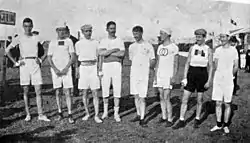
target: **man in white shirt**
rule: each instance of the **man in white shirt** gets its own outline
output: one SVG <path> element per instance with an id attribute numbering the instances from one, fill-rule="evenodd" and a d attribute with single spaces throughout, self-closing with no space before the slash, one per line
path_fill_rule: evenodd
<path id="1" fill-rule="evenodd" d="M 229 133 L 229 120 L 231 112 L 231 109 L 230 104 L 232 100 L 233 94 L 233 87 L 234 89 L 233 79 L 236 72 L 237 74 L 238 68 L 238 60 L 239 60 L 237 51 L 234 47 L 230 46 L 230 43 L 228 42 L 229 38 L 229 34 L 225 32 L 220 35 L 220 39 L 222 43 L 222 46 L 216 49 L 214 56 L 215 62 L 215 72 L 213 84 L 212 100 L 216 101 L 216 109 L 217 125 L 212 128 L 211 131 L 214 131 L 222 129 L 223 124 L 221 120 L 221 116 L 223 115 L 222 110 L 222 103 L 224 102 L 225 106 L 224 121 L 224 125 L 223 129 L 225 133 Z"/>
<path id="2" fill-rule="evenodd" d="M 49 45 L 48 54 L 48 60 L 51 66 L 52 79 L 53 83 L 53 87 L 56 91 L 56 97 L 58 109 L 58 113 L 59 117 L 58 120 L 61 120 L 63 117 L 61 106 L 62 101 L 61 92 L 60 93 L 62 87 L 63 88 L 65 96 L 66 96 L 66 102 L 68 110 L 68 119 L 69 123 L 74 123 L 73 116 L 72 118 L 71 104 L 72 104 L 70 91 L 73 87 L 72 74 L 71 66 L 74 62 L 75 58 L 75 51 L 73 46 L 73 42 L 67 37 L 65 35 L 66 30 L 66 26 L 67 25 L 63 24 L 61 25 L 57 25 L 56 30 L 58 36 L 56 40 L 52 40 Z"/>
<path id="3" fill-rule="evenodd" d="M 98 65 L 97 67 L 98 59 L 98 50 L 99 42 L 91 38 L 92 32 L 92 26 L 87 24 L 88 25 L 84 25 L 80 28 L 84 36 L 81 40 L 76 43 L 76 54 L 78 58 L 78 60 L 80 64 L 79 66 L 76 66 L 76 74 L 79 78 L 78 89 L 79 87 L 80 94 L 83 98 L 83 101 L 86 114 L 85 115 L 82 119 L 82 120 L 87 121 L 90 116 L 90 114 L 88 108 L 88 97 L 87 92 L 89 88 L 92 90 L 94 108 L 95 112 L 95 116 L 94 119 L 96 123 L 102 123 L 102 120 L 98 117 L 99 111 L 99 100 L 97 92 L 100 87 L 100 83 L 98 75 Z"/>
<path id="4" fill-rule="evenodd" d="M 171 90 L 177 76 L 178 66 L 178 55 L 179 49 L 177 45 L 173 43 L 172 42 L 170 38 L 172 33 L 172 30 L 168 28 L 162 28 L 160 31 L 160 38 L 162 42 L 162 44 L 158 47 L 157 52 L 157 59 L 155 71 L 155 76 L 154 87 L 157 87 L 159 91 L 160 95 L 160 102 L 162 113 L 162 118 L 160 118 L 159 123 L 163 123 L 164 122 L 166 123 L 166 127 L 169 127 L 173 125 L 172 110 L 172 105 L 170 101 L 170 96 Z M 168 118 L 167 120 L 166 112 L 167 108 Z"/>
<path id="5" fill-rule="evenodd" d="M 31 116 L 29 111 L 28 96 L 29 86 L 30 84 L 35 86 L 36 97 L 38 112 L 39 115 L 37 120 L 50 121 L 44 114 L 43 116 L 42 105 L 41 91 L 42 77 L 41 72 L 40 65 L 43 60 L 38 58 L 38 50 L 39 38 L 36 36 L 32 34 L 33 22 L 30 18 L 25 18 L 23 21 L 24 34 L 17 37 L 13 40 L 11 44 L 7 47 L 6 52 L 7 55 L 14 64 L 16 66 L 20 66 L 20 84 L 23 88 L 23 92 L 25 105 L 26 115 L 25 121 L 29 121 L 31 120 Z M 20 51 L 20 60 L 17 62 L 15 61 L 10 53 L 10 50 L 16 47 L 18 45 L 19 45 Z"/>
<path id="6" fill-rule="evenodd" d="M 144 120 L 146 107 L 145 99 L 147 96 L 148 87 L 149 73 L 150 69 L 154 68 L 155 62 L 155 57 L 154 50 L 153 46 L 149 43 L 143 40 L 143 28 L 140 26 L 135 26 L 132 30 L 134 38 L 135 38 L 135 43 L 131 44 L 129 47 L 129 59 L 130 59 L 132 63 L 131 67 L 130 80 L 130 91 L 131 95 L 134 95 L 135 104 L 136 108 L 137 114 L 135 118 L 130 121 L 134 122 L 139 121 L 139 124 L 143 127 L 147 127 L 147 125 L 145 119 Z"/>
<path id="7" fill-rule="evenodd" d="M 101 40 L 99 47 L 100 52 L 99 53 L 103 60 L 100 61 L 101 62 L 103 61 L 103 65 L 99 68 L 101 68 L 103 73 L 102 82 L 102 92 L 104 108 L 104 112 L 101 119 L 105 119 L 108 115 L 108 101 L 110 85 L 112 83 L 113 87 L 114 105 L 114 118 L 116 122 L 120 122 L 121 120 L 119 115 L 119 111 L 121 94 L 121 89 L 122 79 L 121 81 L 122 75 L 122 61 L 124 57 L 125 50 L 124 43 L 121 39 L 116 36 L 116 23 L 112 21 L 111 21 L 107 23 L 106 28 L 107 26 L 108 37 L 104 39 Z"/>

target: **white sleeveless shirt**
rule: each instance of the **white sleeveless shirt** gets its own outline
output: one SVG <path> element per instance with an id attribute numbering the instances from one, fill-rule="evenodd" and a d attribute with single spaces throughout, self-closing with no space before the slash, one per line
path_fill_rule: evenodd
<path id="1" fill-rule="evenodd" d="M 209 46 L 205 45 L 200 46 L 196 44 L 192 47 L 191 56 L 190 66 L 197 67 L 207 67 L 208 61 L 208 54 Z"/>

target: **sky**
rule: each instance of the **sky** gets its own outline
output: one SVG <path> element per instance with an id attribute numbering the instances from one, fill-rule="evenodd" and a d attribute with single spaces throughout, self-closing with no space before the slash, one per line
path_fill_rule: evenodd
<path id="1" fill-rule="evenodd" d="M 124 39 L 132 39 L 132 27 L 136 25 L 142 25 L 144 28 L 144 35 L 145 39 L 154 39 L 158 35 L 160 27 L 168 27 L 173 29 L 173 38 L 176 39 L 193 37 L 193 31 L 198 28 L 205 28 L 209 32 L 213 32 L 217 33 L 221 30 L 220 21 L 223 28 L 230 30 L 249 26 L 250 20 L 245 18 L 250 14 L 250 5 L 222 2 L 216 2 L 212 0 L 133 0 L 0 0 L 0 9 L 13 11 L 17 13 L 16 27 L 0 25 L 0 37 L 6 35 L 5 32 L 9 35 L 22 32 L 22 20 L 26 17 L 31 17 L 34 21 L 34 29 L 40 32 L 42 39 L 48 40 L 56 37 L 55 26 L 58 22 L 66 21 L 71 30 L 72 35 L 77 36 L 77 33 L 83 24 L 93 24 L 93 38 L 98 39 L 105 37 L 107 34 L 105 30 L 105 26 L 108 21 L 112 20 L 117 23 L 117 35 Z M 230 22 L 231 17 L 237 22 L 238 26 L 233 26 Z"/>

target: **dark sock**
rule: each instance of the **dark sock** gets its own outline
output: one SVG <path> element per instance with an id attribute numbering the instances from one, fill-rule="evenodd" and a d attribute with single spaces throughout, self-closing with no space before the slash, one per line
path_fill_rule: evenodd
<path id="1" fill-rule="evenodd" d="M 224 122 L 224 127 L 229 127 L 229 123 L 227 122 L 228 123 Z"/>
<path id="2" fill-rule="evenodd" d="M 217 125 L 218 127 L 222 127 L 222 122 L 218 122 L 217 120 Z"/>

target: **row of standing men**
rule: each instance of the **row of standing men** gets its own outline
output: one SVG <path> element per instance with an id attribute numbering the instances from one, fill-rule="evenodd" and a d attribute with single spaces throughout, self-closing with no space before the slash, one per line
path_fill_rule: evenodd
<path id="1" fill-rule="evenodd" d="M 150 69 L 155 70 L 154 82 L 153 86 L 158 88 L 160 95 L 160 103 L 162 112 L 162 116 L 159 122 L 164 123 L 166 127 L 171 127 L 177 129 L 185 126 L 185 116 L 187 109 L 188 98 L 193 92 L 197 91 L 197 102 L 196 117 L 194 123 L 194 128 L 198 128 L 200 124 L 203 93 L 211 86 L 212 80 L 214 86 L 212 96 L 212 100 L 216 100 L 216 107 L 217 125 L 211 129 L 211 132 L 222 128 L 222 124 L 225 132 L 229 134 L 228 121 L 230 113 L 230 104 L 232 99 L 234 74 L 238 68 L 238 55 L 236 49 L 229 44 L 229 35 L 225 32 L 220 35 L 222 46 L 216 49 L 214 55 L 211 49 L 205 43 L 207 32 L 203 29 L 197 29 L 194 33 L 196 37 L 196 44 L 190 48 L 184 71 L 184 77 L 182 81 L 184 88 L 179 121 L 174 125 L 172 114 L 172 105 L 170 101 L 170 93 L 173 85 L 176 81 L 178 69 L 178 56 L 179 48 L 171 40 L 172 31 L 168 28 L 161 28 L 159 33 L 162 43 L 158 48 L 155 56 L 154 49 L 152 45 L 143 39 L 143 27 L 139 26 L 135 26 L 132 30 L 135 42 L 129 46 L 129 60 L 132 62 L 130 74 L 130 94 L 134 95 L 134 99 L 136 110 L 136 116 L 130 121 L 135 122 L 139 121 L 139 125 L 143 127 L 147 126 L 145 119 L 146 104 L 145 100 L 147 96 L 149 73 Z M 53 86 L 55 90 L 56 98 L 58 109 L 58 121 L 63 118 L 61 106 L 61 90 L 63 89 L 66 99 L 68 111 L 68 120 L 70 124 L 75 122 L 72 116 L 70 91 L 73 87 L 72 72 L 71 68 L 72 64 L 78 61 L 76 66 L 75 75 L 79 79 L 78 84 L 79 93 L 83 98 L 85 114 L 82 120 L 87 121 L 90 116 L 88 108 L 88 89 L 92 90 L 93 101 L 95 114 L 94 119 L 96 123 L 102 123 L 104 119 L 108 117 L 108 101 L 110 85 L 112 83 L 113 87 L 114 103 L 114 118 L 116 122 L 121 122 L 119 111 L 121 94 L 122 74 L 122 67 L 121 63 L 125 53 L 124 42 L 118 37 L 116 37 L 116 23 L 111 21 L 105 26 L 109 36 L 99 42 L 91 38 L 92 32 L 92 25 L 86 24 L 81 27 L 81 31 L 84 37 L 74 45 L 73 42 L 64 34 L 68 31 L 68 27 L 64 24 L 58 25 L 56 31 L 58 35 L 57 39 L 50 42 L 47 57 L 51 67 Z M 43 114 L 42 105 L 41 90 L 42 80 L 40 64 L 45 60 L 46 55 L 38 59 L 38 49 L 39 37 L 32 34 L 33 22 L 30 18 L 25 18 L 23 21 L 24 34 L 17 37 L 12 42 L 6 49 L 6 53 L 15 66 L 19 66 L 20 72 L 20 84 L 23 88 L 23 92 L 25 104 L 26 116 L 25 121 L 30 121 L 31 117 L 28 104 L 28 92 L 30 84 L 35 86 L 36 96 L 38 111 L 38 120 L 51 121 Z M 103 107 L 104 111 L 101 118 L 99 116 L 99 99 L 96 91 L 102 87 Z M 17 45 L 19 44 L 21 59 L 17 61 L 12 57 L 9 51 Z M 221 120 L 221 105 L 224 100 L 226 106 L 224 124 Z M 214 79 L 212 77 L 213 68 L 216 68 Z"/>

